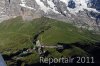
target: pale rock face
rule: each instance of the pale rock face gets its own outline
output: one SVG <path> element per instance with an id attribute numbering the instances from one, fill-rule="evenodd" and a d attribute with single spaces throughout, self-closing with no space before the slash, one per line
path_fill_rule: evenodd
<path id="1" fill-rule="evenodd" d="M 72 23 L 79 27 L 86 28 L 90 30 L 100 31 L 100 7 L 99 3 L 100 5 L 100 0 L 0 0 L 0 21 L 7 20 L 5 19 L 13 18 L 17 16 L 22 16 L 24 20 L 25 19 L 29 20 L 33 19 L 38 18 L 42 16 L 43 16 L 59 20 L 62 20 L 63 21 Z"/>
<path id="2" fill-rule="evenodd" d="M 0 0 L 0 22 L 4 20 L 6 19 L 4 18 L 8 19 L 9 18 L 5 13 L 5 1 L 4 0 Z"/>

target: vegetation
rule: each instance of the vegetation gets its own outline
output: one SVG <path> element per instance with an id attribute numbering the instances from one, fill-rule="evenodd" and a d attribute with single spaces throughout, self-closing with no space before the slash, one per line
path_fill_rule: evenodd
<path id="1" fill-rule="evenodd" d="M 98 41 L 100 41 L 100 35 L 96 35 L 91 33 L 92 32 L 85 29 L 82 30 L 82 29 L 76 27 L 71 24 L 70 24 L 63 22 L 52 19 L 46 18 L 44 17 L 35 19 L 31 21 L 23 21 L 21 17 L 17 17 L 17 18 L 7 20 L 1 23 L 0 24 L 0 52 L 1 52 L 7 55 L 11 55 L 13 53 L 17 51 L 22 50 L 25 48 L 30 48 L 34 46 L 33 42 L 32 44 L 33 38 L 39 31 L 45 31 L 39 35 L 38 38 L 41 42 L 42 43 L 45 45 L 57 45 L 57 43 L 62 43 L 71 44 L 77 42 L 79 42 L 83 44 L 93 44 Z M 62 53 L 60 53 L 54 49 L 46 49 L 49 50 L 50 54 L 48 57 L 52 56 L 55 57 L 61 57 L 62 55 L 68 57 L 70 56 L 81 55 L 87 56 L 87 52 L 86 52 L 80 48 L 73 46 L 72 47 L 72 48 L 64 50 Z M 35 52 L 33 52 L 33 54 L 27 56 L 22 58 L 21 61 L 24 62 L 24 63 L 21 64 L 24 66 L 25 63 L 26 63 L 29 64 L 36 63 L 38 61 L 39 57 L 39 55 Z M 9 66 L 9 63 L 8 64 Z"/>

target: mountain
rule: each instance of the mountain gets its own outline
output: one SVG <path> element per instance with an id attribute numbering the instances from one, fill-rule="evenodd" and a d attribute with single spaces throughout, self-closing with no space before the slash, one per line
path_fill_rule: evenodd
<path id="1" fill-rule="evenodd" d="M 98 0 L 0 0 L 0 21 L 2 21 L 10 18 L 14 18 L 18 16 L 22 16 L 24 20 L 29 20 L 37 18 L 40 18 L 42 16 L 48 17 L 50 18 L 59 20 L 71 23 L 77 26 L 77 27 L 84 28 L 91 30 L 94 30 L 92 31 L 96 32 L 100 31 L 100 1 Z"/>
<path id="2" fill-rule="evenodd" d="M 75 58 L 75 62 L 77 60 L 76 57 L 86 57 L 91 59 L 91 57 L 93 58 L 95 63 L 100 63 L 100 18 L 100 0 L 0 0 L 0 45 L 0 53 L 3 57 L 7 64 L 7 66 L 34 66 L 35 63 L 40 63 L 40 57 L 51 58 L 59 58 L 63 57 L 66 58 L 70 57 Z M 38 43 L 38 47 L 37 45 Z M 41 44 L 41 48 L 40 46 Z"/>

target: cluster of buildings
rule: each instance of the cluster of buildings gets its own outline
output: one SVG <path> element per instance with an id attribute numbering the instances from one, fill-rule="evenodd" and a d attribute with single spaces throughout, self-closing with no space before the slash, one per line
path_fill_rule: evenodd
<path id="1" fill-rule="evenodd" d="M 51 48 L 62 49 L 60 50 L 64 49 L 63 45 L 51 46 L 46 46 L 41 44 L 39 40 L 37 40 L 36 42 L 36 46 L 35 44 L 34 48 L 38 53 L 38 54 L 42 55 L 46 53 L 47 51 L 43 49 L 46 48 Z"/>

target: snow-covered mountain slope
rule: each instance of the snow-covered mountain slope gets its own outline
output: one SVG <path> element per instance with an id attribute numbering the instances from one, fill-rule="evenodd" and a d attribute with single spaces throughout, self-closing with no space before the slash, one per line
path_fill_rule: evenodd
<path id="1" fill-rule="evenodd" d="M 66 22 L 70 22 L 74 24 L 79 27 L 86 28 L 90 30 L 94 30 L 99 31 L 100 29 L 100 0 L 0 0 L 0 18 L 1 16 L 0 20 L 5 19 L 12 18 L 17 16 L 21 16 L 20 15 L 24 18 L 23 19 L 31 20 L 30 19 L 38 18 L 42 16 L 44 16 L 55 19 L 62 20 Z"/>

